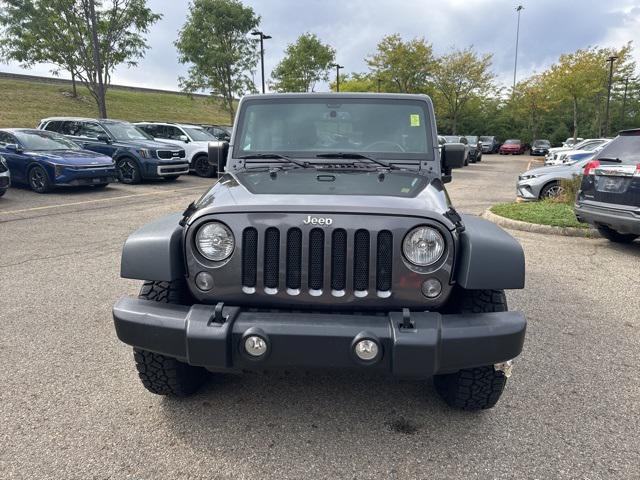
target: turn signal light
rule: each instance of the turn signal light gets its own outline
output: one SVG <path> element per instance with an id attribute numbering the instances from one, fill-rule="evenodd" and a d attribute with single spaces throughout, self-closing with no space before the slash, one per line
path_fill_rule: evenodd
<path id="1" fill-rule="evenodd" d="M 594 170 L 599 167 L 601 165 L 599 160 L 592 160 L 585 165 L 583 175 L 588 175 L 595 174 Z"/>

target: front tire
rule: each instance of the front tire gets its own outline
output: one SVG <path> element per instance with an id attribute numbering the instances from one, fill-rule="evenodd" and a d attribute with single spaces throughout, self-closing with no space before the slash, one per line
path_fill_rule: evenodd
<path id="1" fill-rule="evenodd" d="M 634 234 L 623 234 L 603 225 L 597 227 L 600 234 L 605 238 L 612 242 L 626 244 L 633 242 L 639 236 Z"/>
<path id="2" fill-rule="evenodd" d="M 540 193 L 540 200 L 558 198 L 564 194 L 565 190 L 559 182 L 555 181 L 548 184 L 543 187 Z"/>
<path id="3" fill-rule="evenodd" d="M 137 163 L 134 159 L 128 157 L 124 157 L 116 161 L 116 168 L 118 173 L 118 177 L 121 183 L 126 184 L 136 184 L 140 183 L 142 179 L 140 169 Z"/>
<path id="4" fill-rule="evenodd" d="M 45 193 L 49 192 L 52 188 L 52 184 L 48 174 L 44 168 L 38 165 L 36 165 L 29 170 L 28 179 L 30 188 L 37 193 Z"/>
<path id="5" fill-rule="evenodd" d="M 143 385 L 149 392 L 159 395 L 188 396 L 196 392 L 207 379 L 207 371 L 200 367 L 195 367 L 168 356 L 140 349 L 134 347 L 134 358 L 139 377 Z M 173 304 L 187 305 L 193 302 L 183 279 L 169 282 L 158 282 L 148 281 L 144 282 L 139 295 L 140 299 Z"/>
<path id="6" fill-rule="evenodd" d="M 473 411 L 492 408 L 500 398 L 507 382 L 507 378 L 503 372 L 495 369 L 493 365 L 488 365 L 474 368 L 464 369 L 451 374 L 438 375 L 434 376 L 434 385 L 438 393 L 450 407 L 462 410 Z M 508 309 L 505 293 L 501 290 L 468 290 L 457 288 L 453 293 L 442 313 L 471 313 L 502 312 Z"/>

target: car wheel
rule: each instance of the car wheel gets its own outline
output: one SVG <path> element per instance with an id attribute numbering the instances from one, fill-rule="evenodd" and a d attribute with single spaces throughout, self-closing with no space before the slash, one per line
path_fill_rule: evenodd
<path id="1" fill-rule="evenodd" d="M 45 193 L 51 190 L 52 187 L 50 179 L 47 173 L 43 167 L 36 165 L 29 170 L 28 179 L 30 188 L 37 193 Z"/>
<path id="2" fill-rule="evenodd" d="M 134 348 L 134 358 L 139 377 L 144 387 L 150 392 L 158 395 L 187 396 L 195 393 L 206 380 L 208 373 L 204 368 L 191 366 L 174 358 L 141 349 Z M 145 281 L 139 295 L 140 299 L 172 304 L 187 305 L 193 303 L 183 279 L 169 282 L 161 282 Z"/>
<path id="3" fill-rule="evenodd" d="M 0 190 L 0 197 L 2 197 L 6 192 L 6 190 Z"/>
<path id="4" fill-rule="evenodd" d="M 209 164 L 209 157 L 205 155 L 201 155 L 196 157 L 193 162 L 194 166 L 194 170 L 197 175 L 201 177 L 213 177 L 217 172 L 217 168 L 214 166 Z"/>
<path id="5" fill-rule="evenodd" d="M 630 243 L 634 241 L 639 236 L 634 234 L 625 234 L 618 232 L 614 230 L 609 227 L 602 225 L 596 227 L 602 236 L 610 241 L 617 243 Z"/>
<path id="6" fill-rule="evenodd" d="M 505 372 L 498 370 L 492 365 L 460 370 L 455 373 L 434 376 L 434 386 L 441 397 L 450 407 L 458 409 L 472 411 L 492 408 L 497 403 L 503 392 L 507 382 Z M 508 311 L 505 292 L 501 290 L 468 290 L 456 288 L 443 311 L 447 313 L 475 313 Z"/>
<path id="7" fill-rule="evenodd" d="M 540 199 L 544 200 L 545 199 L 550 199 L 557 198 L 561 196 L 565 193 L 564 187 L 558 182 L 551 182 L 543 187 L 540 193 Z"/>
<path id="8" fill-rule="evenodd" d="M 133 158 L 125 157 L 120 159 L 116 162 L 116 166 L 120 182 L 126 184 L 137 184 L 141 182 L 141 175 L 139 167 L 137 163 Z"/>

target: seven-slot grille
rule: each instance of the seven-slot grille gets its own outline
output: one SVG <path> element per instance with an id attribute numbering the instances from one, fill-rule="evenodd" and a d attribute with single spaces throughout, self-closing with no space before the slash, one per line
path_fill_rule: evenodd
<path id="1" fill-rule="evenodd" d="M 281 289 L 294 296 L 306 288 L 311 295 L 330 294 L 341 297 L 351 290 L 357 296 L 365 296 L 370 291 L 387 296 L 392 289 L 392 273 L 393 235 L 388 229 L 377 232 L 361 229 L 351 233 L 344 229 L 333 229 L 313 228 L 307 231 L 295 227 L 283 230 L 272 226 L 259 233 L 255 227 L 244 228 L 242 235 L 242 286 L 245 293 L 253 293 L 258 283 L 259 272 L 266 293 L 275 293 Z M 350 244 L 352 249 L 351 256 L 347 252 Z M 260 249 L 259 235 L 263 236 Z M 281 263 L 282 251 L 285 257 Z M 285 272 L 280 272 L 284 265 Z"/>

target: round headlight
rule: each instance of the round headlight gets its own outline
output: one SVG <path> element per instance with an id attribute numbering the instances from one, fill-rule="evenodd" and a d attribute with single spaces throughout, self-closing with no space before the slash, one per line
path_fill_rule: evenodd
<path id="1" fill-rule="evenodd" d="M 425 226 L 420 226 L 410 231 L 406 236 L 403 243 L 403 252 L 407 260 L 416 265 L 421 266 L 427 266 L 433 264 L 441 258 L 445 250 L 445 241 L 439 231 L 433 228 Z"/>
<path id="2" fill-rule="evenodd" d="M 230 256 L 234 249 L 234 238 L 230 229 L 224 224 L 217 222 L 210 222 L 201 226 L 196 235 L 195 241 L 199 252 L 207 259 L 215 261 L 220 261 L 224 260 Z"/>

